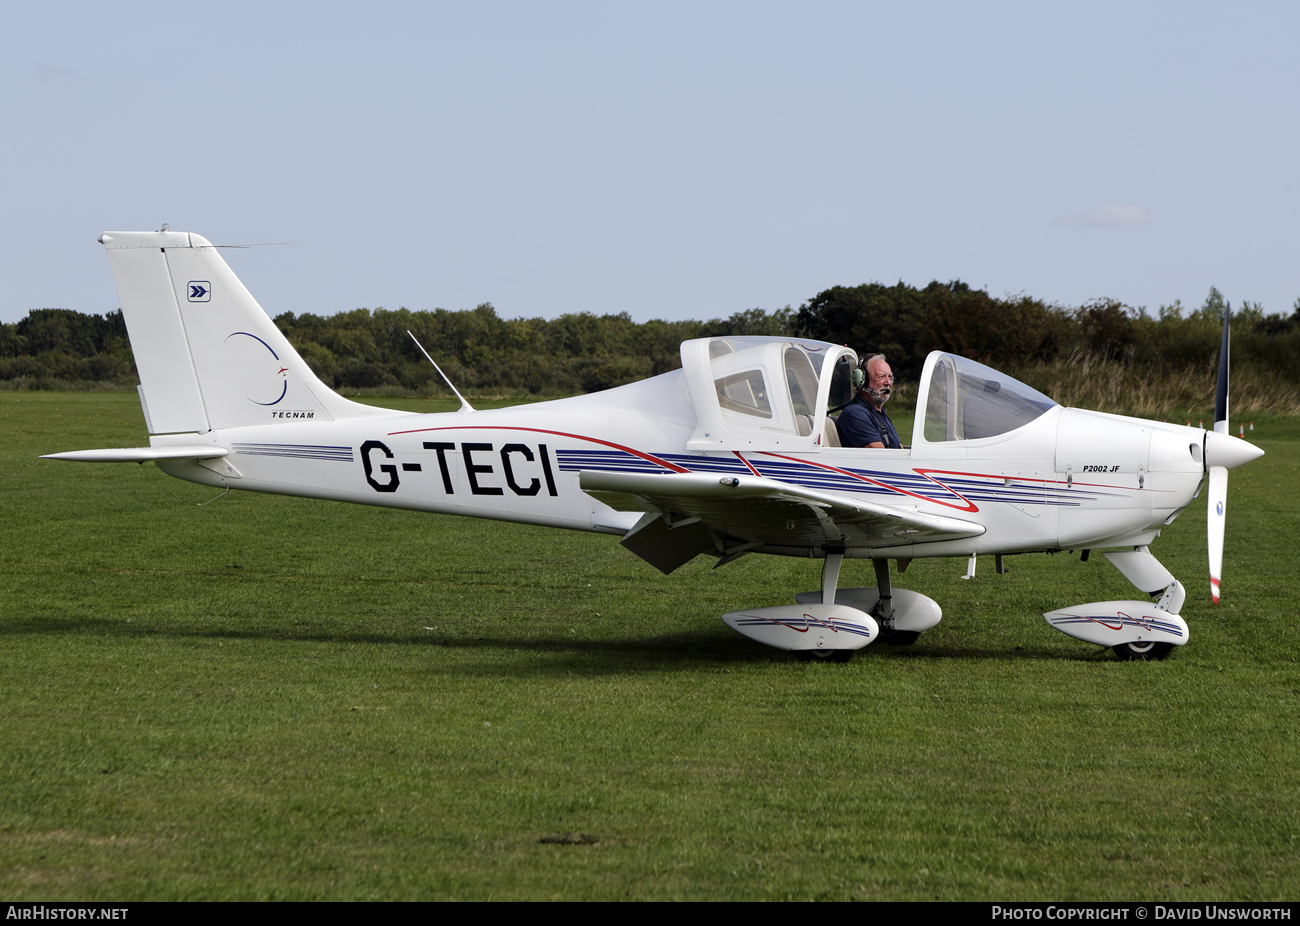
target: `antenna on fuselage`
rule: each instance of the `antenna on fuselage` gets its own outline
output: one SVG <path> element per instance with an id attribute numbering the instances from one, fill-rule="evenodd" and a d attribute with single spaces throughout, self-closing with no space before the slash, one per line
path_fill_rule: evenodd
<path id="1" fill-rule="evenodd" d="M 476 410 L 470 404 L 459 392 L 451 381 L 429 354 L 415 336 L 408 328 L 407 332 L 420 350 L 434 367 L 460 401 L 461 403 L 460 412 L 471 412 Z"/>

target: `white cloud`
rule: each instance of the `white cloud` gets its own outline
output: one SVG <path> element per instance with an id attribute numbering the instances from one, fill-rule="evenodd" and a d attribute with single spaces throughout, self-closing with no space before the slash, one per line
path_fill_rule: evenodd
<path id="1" fill-rule="evenodd" d="M 1052 224 L 1060 226 L 1088 228 L 1136 227 L 1146 225 L 1149 218 L 1147 209 L 1141 206 L 1110 203 L 1100 210 L 1088 213 L 1063 214 L 1054 219 Z"/>

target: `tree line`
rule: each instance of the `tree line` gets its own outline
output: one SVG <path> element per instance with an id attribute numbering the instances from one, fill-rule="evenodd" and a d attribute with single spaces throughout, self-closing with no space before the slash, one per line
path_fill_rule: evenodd
<path id="1" fill-rule="evenodd" d="M 924 287 L 874 283 L 826 289 L 796 309 L 747 309 L 725 319 L 634 322 L 628 314 L 566 314 L 554 319 L 500 317 L 490 303 L 468 310 L 359 309 L 330 316 L 284 313 L 275 323 L 323 381 L 344 393 L 443 395 L 446 387 L 406 332 L 411 331 L 464 393 L 558 397 L 604 389 L 678 368 L 680 341 L 707 336 L 768 335 L 808 337 L 886 354 L 899 380 L 916 380 L 929 350 L 948 350 L 1010 372 L 1066 402 L 1058 393 L 1097 378 L 1114 384 L 1114 397 L 1099 393 L 1090 400 L 1093 407 L 1135 407 L 1194 398 L 1217 361 L 1225 298 L 1213 287 L 1202 306 L 1189 311 L 1176 302 L 1153 313 L 1106 298 L 1067 308 L 1025 296 L 996 297 L 959 281 L 933 282 Z M 121 310 L 99 316 L 46 307 L 32 310 L 18 323 L 0 325 L 0 386 L 19 389 L 126 388 L 138 383 Z M 1300 380 L 1300 302 L 1291 316 L 1266 315 L 1258 304 L 1247 302 L 1233 310 L 1233 380 L 1253 378 L 1269 394 L 1258 407 L 1291 408 Z M 1133 397 L 1157 380 L 1186 382 L 1184 390 L 1136 401 Z"/>

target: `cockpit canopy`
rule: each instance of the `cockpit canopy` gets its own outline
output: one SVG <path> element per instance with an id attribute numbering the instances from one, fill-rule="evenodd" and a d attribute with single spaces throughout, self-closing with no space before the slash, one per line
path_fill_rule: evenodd
<path id="1" fill-rule="evenodd" d="M 928 357 L 923 371 L 918 402 L 914 444 L 970 440 L 998 436 L 1022 427 L 1058 405 L 1052 399 L 1011 377 L 984 365 L 956 355 L 935 351 Z"/>
<path id="2" fill-rule="evenodd" d="M 697 427 L 687 447 L 692 450 L 806 450 L 820 447 L 826 409 L 852 400 L 851 371 L 857 359 L 852 350 L 822 342 L 791 338 L 735 337 L 692 340 L 681 344 L 682 361 L 697 416 Z"/>
<path id="3" fill-rule="evenodd" d="M 731 337 L 690 340 L 680 345 L 683 367 L 698 423 L 687 445 L 691 451 L 814 451 L 838 441 L 827 440 L 826 414 L 853 401 L 852 374 L 858 358 L 854 350 L 820 341 L 766 337 Z M 998 436 L 1024 426 L 1057 405 L 1052 399 L 1007 375 L 957 355 L 935 351 L 927 359 L 921 379 L 912 444 L 973 440 Z"/>

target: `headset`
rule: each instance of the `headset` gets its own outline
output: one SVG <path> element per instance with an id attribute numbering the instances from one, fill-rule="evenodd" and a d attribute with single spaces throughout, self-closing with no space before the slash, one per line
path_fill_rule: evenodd
<path id="1" fill-rule="evenodd" d="M 852 397 L 860 391 L 864 391 L 878 399 L 882 399 L 890 395 L 890 390 L 878 391 L 867 388 L 868 378 L 866 368 L 870 361 L 878 357 L 884 358 L 882 353 L 869 353 L 861 356 L 851 371 L 850 377 L 852 389 L 849 401 L 828 409 L 828 415 L 839 411 L 851 403 Z M 843 356 L 839 362 L 843 363 L 848 359 Z"/>
<path id="2" fill-rule="evenodd" d="M 885 399 L 890 395 L 892 390 L 887 387 L 881 391 L 874 390 L 867 387 L 867 367 L 871 360 L 878 358 L 883 358 L 884 354 L 878 353 L 863 354 L 857 366 L 852 370 L 852 382 L 855 392 L 862 391 L 878 399 Z"/>

